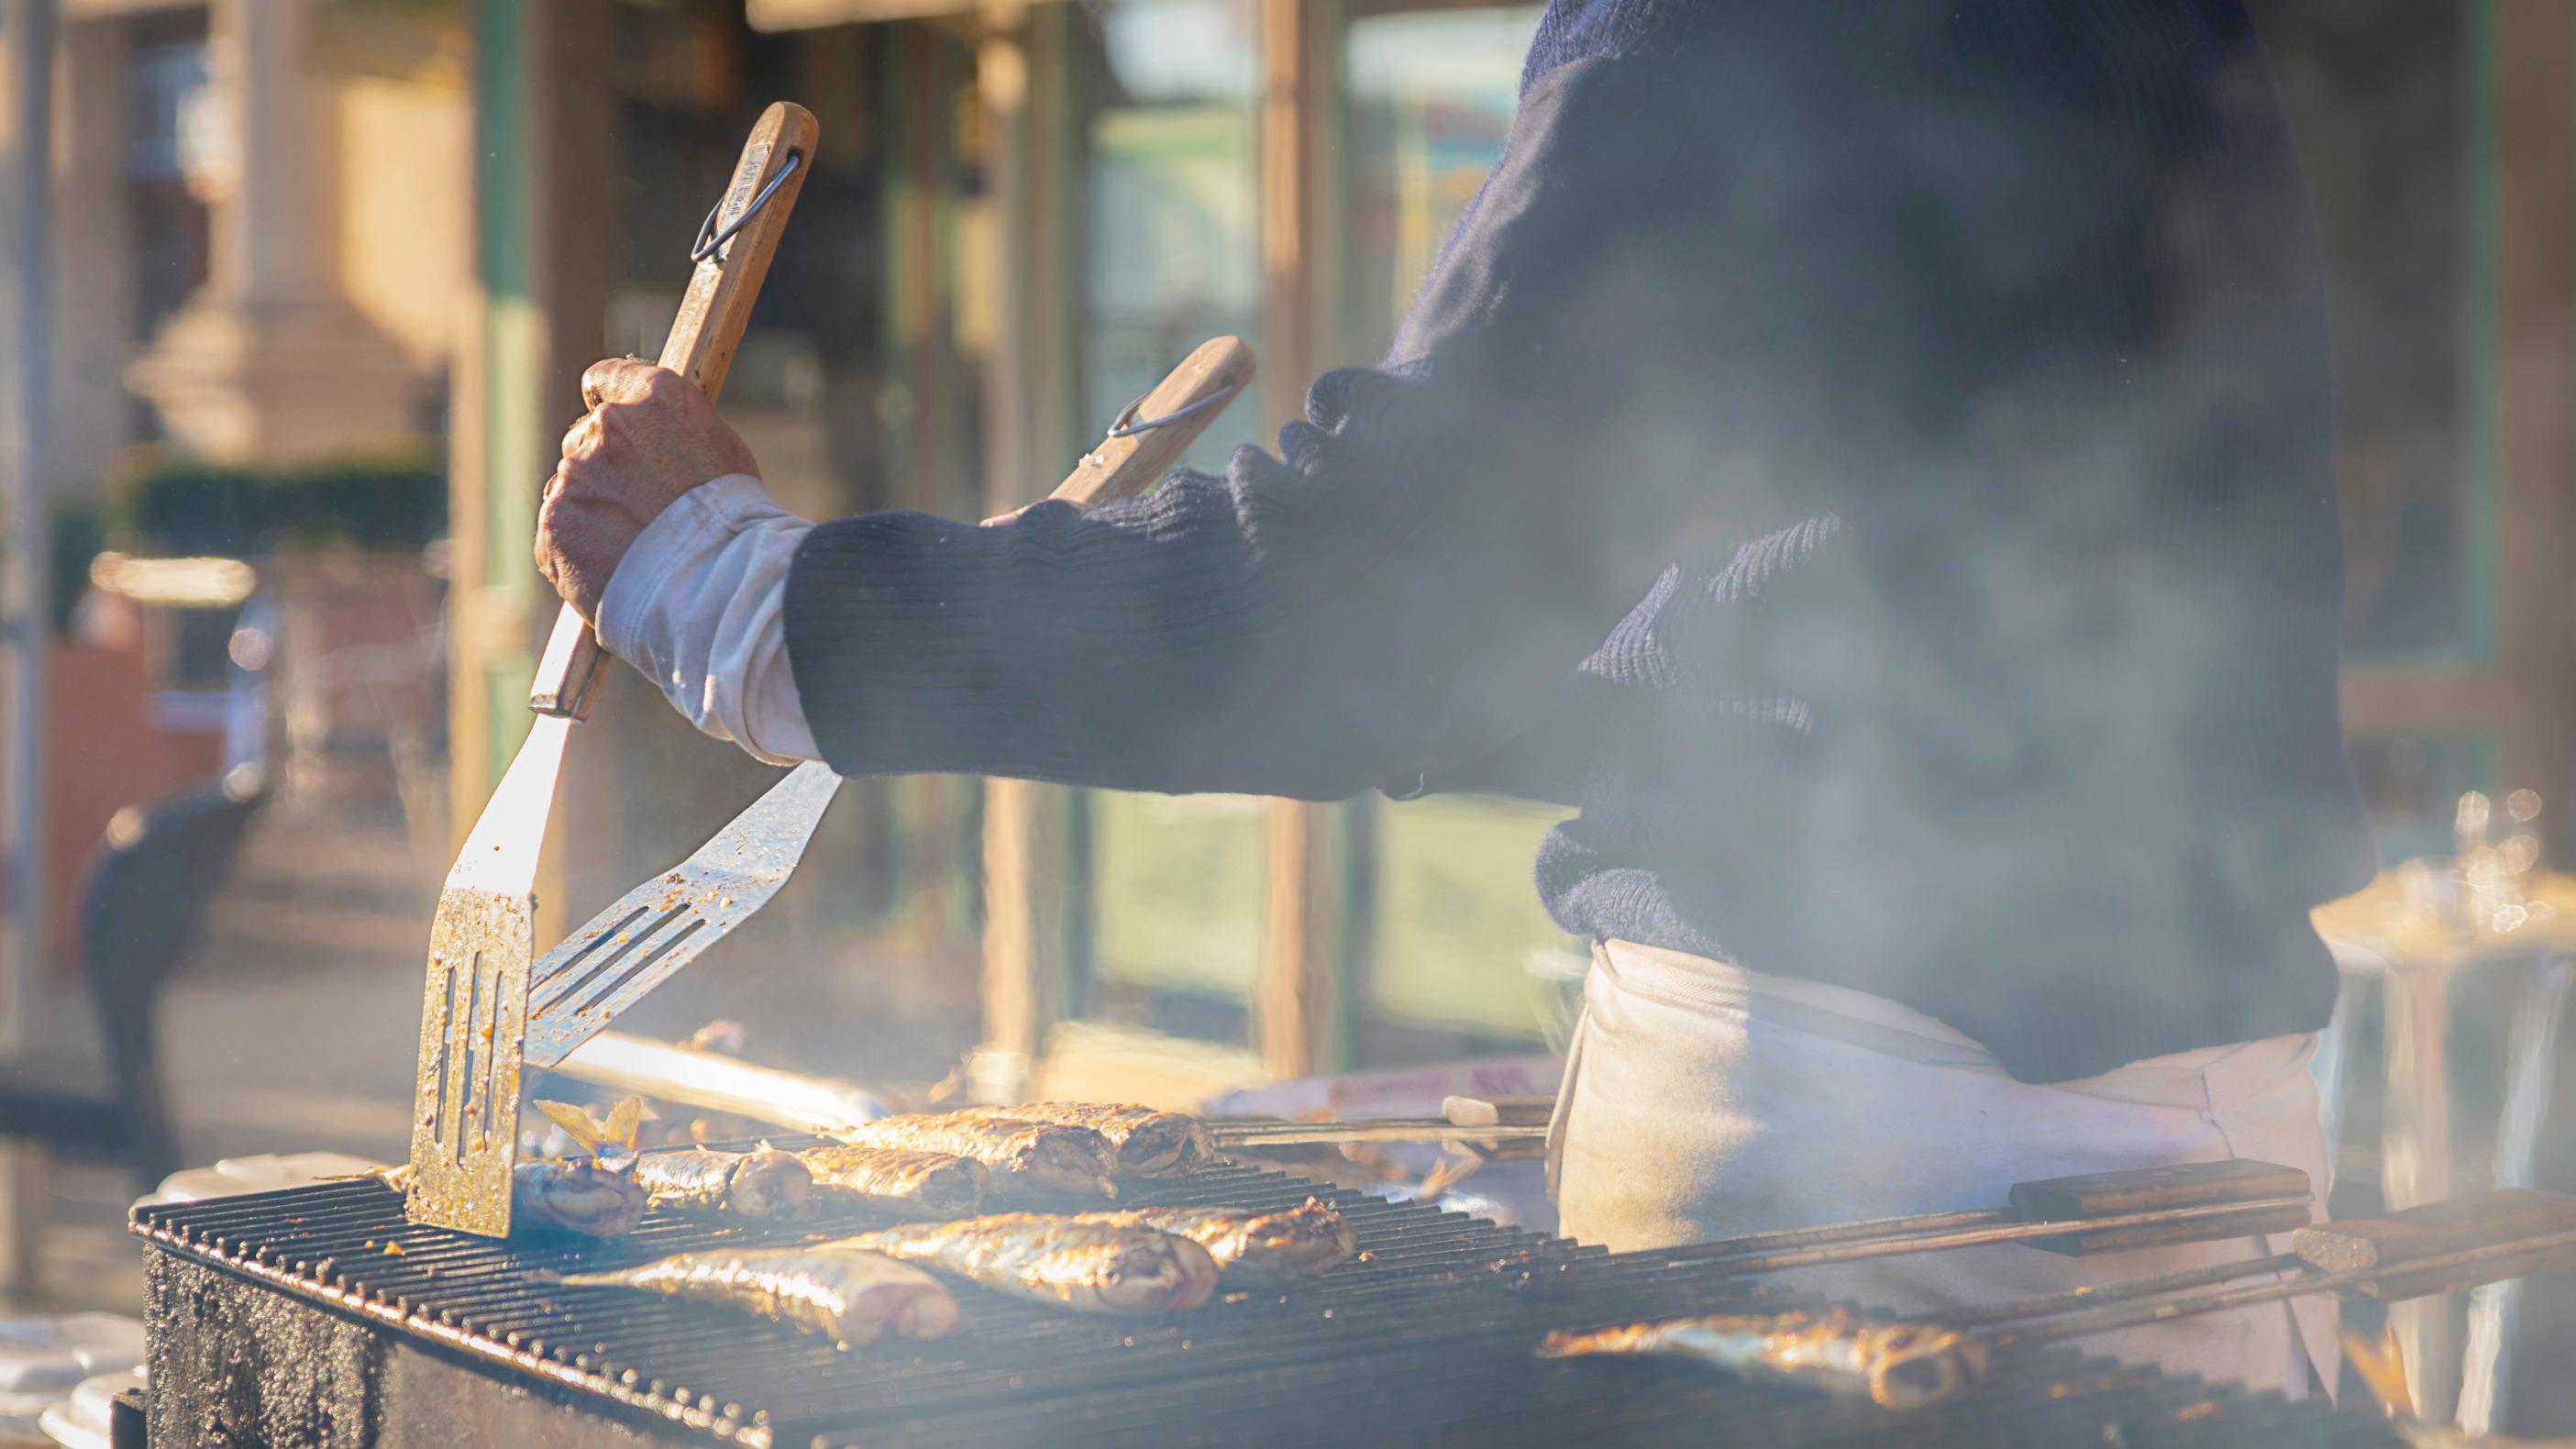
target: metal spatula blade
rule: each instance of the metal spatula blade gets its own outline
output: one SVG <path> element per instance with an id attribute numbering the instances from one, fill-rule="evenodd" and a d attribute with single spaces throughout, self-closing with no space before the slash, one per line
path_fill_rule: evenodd
<path id="1" fill-rule="evenodd" d="M 553 1066 L 769 901 L 792 873 L 842 780 L 826 765 L 811 761 L 793 770 L 688 859 L 625 894 L 548 953 L 532 970 L 524 1055 L 531 1064 Z"/>
<path id="2" fill-rule="evenodd" d="M 569 717 L 541 716 L 487 804 L 443 886 L 431 936 L 414 1106 L 408 1212 L 417 1220 L 495 1237 L 506 1233 L 517 1133 L 520 1026 L 526 1016 L 533 949 L 534 877 L 570 725 Z"/>

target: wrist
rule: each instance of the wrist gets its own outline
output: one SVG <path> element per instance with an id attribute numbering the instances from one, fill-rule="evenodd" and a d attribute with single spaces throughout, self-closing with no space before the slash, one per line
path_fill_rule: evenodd
<path id="1" fill-rule="evenodd" d="M 627 662 L 642 664 L 647 656 L 644 635 L 657 600 L 663 598 L 673 577 L 691 567 L 746 528 L 772 519 L 793 519 L 770 499 L 758 478 L 746 473 L 730 473 L 711 479 L 681 494 L 645 525 L 628 546 L 603 588 L 592 622 L 603 647 Z"/>
<path id="2" fill-rule="evenodd" d="M 605 589 L 596 623 L 603 646 L 640 670 L 695 727 L 773 762 L 810 757 L 814 749 L 784 652 L 783 615 L 785 585 L 799 544 L 812 525 L 772 503 L 754 478 L 729 474 L 684 493 L 640 534 Z"/>

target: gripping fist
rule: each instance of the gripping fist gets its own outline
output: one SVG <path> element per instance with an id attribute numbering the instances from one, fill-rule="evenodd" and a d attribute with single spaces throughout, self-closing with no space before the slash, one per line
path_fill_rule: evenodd
<path id="1" fill-rule="evenodd" d="M 585 619 L 595 619 L 599 600 L 621 559 L 646 526 L 677 498 L 702 483 L 727 474 L 758 474 L 753 454 L 699 389 L 671 370 L 632 358 L 598 361 L 583 374 L 583 393 L 590 410 L 562 437 L 562 463 L 546 484 L 534 542 L 538 569 Z"/>

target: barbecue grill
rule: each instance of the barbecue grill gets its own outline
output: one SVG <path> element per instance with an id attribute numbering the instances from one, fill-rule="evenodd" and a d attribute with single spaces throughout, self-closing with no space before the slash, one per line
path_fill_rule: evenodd
<path id="1" fill-rule="evenodd" d="M 2034 1346 L 2004 1347 L 1986 1380 L 1947 1404 L 1905 1415 L 1669 1364 L 1536 1360 L 1531 1350 L 1546 1333 L 1686 1313 L 1816 1306 L 1717 1265 L 1622 1254 L 1240 1166 L 1133 1192 L 1136 1203 L 1289 1208 L 1313 1194 L 1337 1205 L 1355 1230 L 1363 1255 L 1287 1293 L 1232 1294 L 1188 1315 L 1136 1320 L 1066 1315 L 960 1288 L 968 1319 L 950 1339 L 841 1351 L 818 1337 L 700 1305 L 550 1281 L 554 1273 L 624 1267 L 677 1251 L 859 1230 L 879 1222 L 857 1211 L 798 1225 L 750 1224 L 656 1212 L 626 1237 L 488 1240 L 406 1221 L 399 1194 L 366 1180 L 136 1210 L 132 1229 L 147 1242 L 153 1445 L 336 1449 L 347 1446 L 731 1444 L 779 1449 L 919 1449 L 999 1443 L 1066 1445 L 1729 1443 L 2396 1445 L 2375 1412 L 2299 1403 Z"/>

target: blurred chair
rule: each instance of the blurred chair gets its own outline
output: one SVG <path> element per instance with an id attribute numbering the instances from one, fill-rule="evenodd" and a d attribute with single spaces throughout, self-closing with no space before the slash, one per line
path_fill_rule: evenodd
<path id="1" fill-rule="evenodd" d="M 125 1161 L 145 1191 L 177 1166 L 171 1119 L 159 1069 L 154 1010 L 162 986 L 196 949 L 209 905 L 238 858 L 247 825 L 268 796 L 259 767 L 247 765 L 116 815 L 90 865 L 81 900 L 82 971 L 105 1047 L 108 1071 L 105 1092 L 73 1090 L 24 1067 L 0 1069 L 0 1139 L 37 1142 L 66 1156 Z"/>

